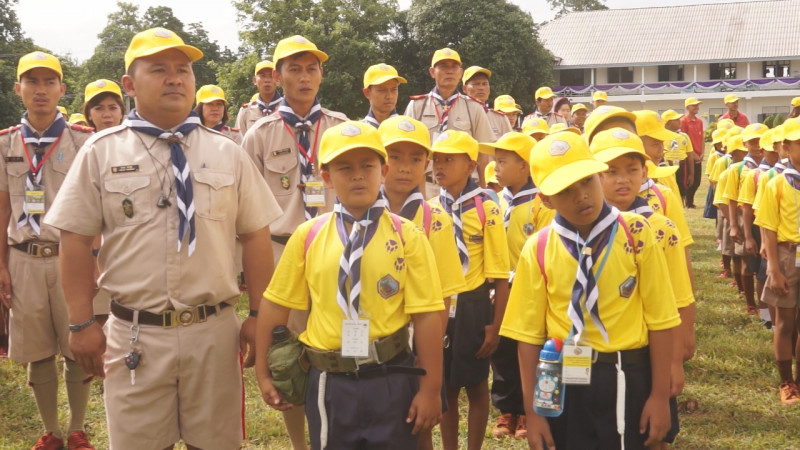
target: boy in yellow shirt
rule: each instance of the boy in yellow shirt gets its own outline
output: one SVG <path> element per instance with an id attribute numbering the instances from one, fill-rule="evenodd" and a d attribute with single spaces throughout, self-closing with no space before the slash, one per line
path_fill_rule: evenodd
<path id="1" fill-rule="evenodd" d="M 579 345 L 562 351 L 589 358 L 590 371 L 580 380 L 589 384 L 571 384 L 566 387 L 563 412 L 559 417 L 546 419 L 533 411 L 533 401 L 525 401 L 529 446 L 539 449 L 543 443 L 552 448 L 642 448 L 660 442 L 669 428 L 670 363 L 672 359 L 673 333 L 680 321 L 671 287 L 662 283 L 660 276 L 667 271 L 664 253 L 659 249 L 649 223 L 641 215 L 620 211 L 605 203 L 598 173 L 608 170 L 607 165 L 594 159 L 582 137 L 569 133 L 561 133 L 537 142 L 531 155 L 531 174 L 545 203 L 557 212 L 551 227 L 540 231 L 527 241 L 520 257 L 506 315 L 501 330 L 502 335 L 518 341 L 524 399 L 533 399 L 536 366 L 542 346 L 547 338 L 567 339 Z"/>
<path id="2" fill-rule="evenodd" d="M 448 130 L 439 135 L 433 145 L 433 171 L 436 181 L 441 187 L 439 196 L 430 200 L 431 206 L 442 209 L 452 216 L 454 227 L 454 234 L 462 270 L 465 275 L 467 291 L 459 294 L 455 307 L 451 306 L 447 334 L 449 343 L 444 352 L 444 371 L 448 410 L 443 417 L 441 427 L 444 449 L 456 449 L 458 445 L 458 393 L 465 386 L 469 401 L 468 448 L 477 450 L 481 447 L 488 419 L 489 407 L 488 375 L 491 356 L 498 346 L 500 324 L 503 317 L 508 296 L 509 259 L 502 214 L 500 208 L 471 177 L 478 160 L 479 146 L 477 141 L 464 132 Z M 494 287 L 494 305 L 490 298 L 490 280 L 496 280 Z"/>
<path id="3" fill-rule="evenodd" d="M 289 239 L 272 281 L 264 293 L 258 318 L 256 352 L 256 373 L 262 396 L 269 406 L 282 410 L 291 407 L 274 387 L 267 363 L 267 356 L 274 328 L 287 322 L 290 309 L 310 309 L 307 328 L 298 338 L 304 345 L 310 366 L 306 396 L 306 411 L 312 448 L 355 448 L 361 446 L 380 448 L 415 448 L 418 440 L 416 434 L 435 425 L 441 416 L 441 327 L 442 295 L 431 248 L 421 228 L 386 211 L 386 203 L 380 193 L 381 178 L 388 170 L 384 162 L 387 154 L 377 130 L 369 124 L 349 121 L 330 128 L 323 134 L 319 154 L 323 180 L 336 194 L 334 211 L 301 224 Z M 408 345 L 408 324 L 411 319 L 415 326 L 415 347 L 420 367 L 414 367 L 414 358 Z M 393 385 L 391 396 L 385 389 Z"/>

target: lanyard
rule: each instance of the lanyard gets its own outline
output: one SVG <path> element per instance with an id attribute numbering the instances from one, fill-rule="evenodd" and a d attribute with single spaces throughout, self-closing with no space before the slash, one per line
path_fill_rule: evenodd
<path id="1" fill-rule="evenodd" d="M 450 111 L 454 107 L 456 103 L 459 98 L 457 96 L 450 105 L 451 106 L 445 107 L 444 113 L 442 114 L 439 113 L 438 102 L 433 99 L 431 100 L 434 104 L 434 106 L 437 117 L 438 122 L 441 127 L 444 119 L 448 116 Z"/>
<path id="2" fill-rule="evenodd" d="M 282 120 L 284 127 L 291 137 L 293 141 L 301 152 L 305 156 L 309 163 L 313 164 L 315 156 L 315 150 L 317 146 L 321 125 L 318 120 L 316 131 L 315 134 L 314 142 L 310 149 L 305 149 L 299 142 L 296 138 L 294 134 L 285 121 Z"/>
<path id="3" fill-rule="evenodd" d="M 56 147 L 60 141 L 61 137 L 63 136 L 63 132 L 53 143 L 51 147 L 41 160 L 38 165 L 34 167 L 32 160 L 29 153 L 27 145 L 24 140 L 21 134 L 20 135 L 27 159 L 29 163 L 30 170 L 34 177 L 37 175 L 39 170 L 41 169 L 45 162 Z"/>

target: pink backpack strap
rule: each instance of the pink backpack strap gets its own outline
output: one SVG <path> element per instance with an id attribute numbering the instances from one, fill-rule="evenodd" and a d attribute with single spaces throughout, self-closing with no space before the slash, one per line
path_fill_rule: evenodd
<path id="1" fill-rule="evenodd" d="M 761 171 L 760 170 L 756 170 L 756 171 L 754 174 L 754 186 L 757 191 L 758 188 L 758 183 Z"/>
<path id="2" fill-rule="evenodd" d="M 432 220 L 432 212 L 431 207 L 428 202 L 422 201 L 423 215 L 423 226 L 425 233 L 429 238 L 431 226 Z"/>
<path id="3" fill-rule="evenodd" d="M 483 207 L 483 201 L 480 195 L 476 195 L 474 198 L 476 212 L 481 223 L 481 228 L 483 228 L 485 224 L 486 220 L 485 211 Z"/>
<path id="4" fill-rule="evenodd" d="M 402 243 L 404 244 L 404 242 L 402 230 L 402 221 L 400 217 L 400 216 L 390 212 L 390 217 L 392 221 L 395 231 L 398 235 L 399 236 Z"/>
<path id="5" fill-rule="evenodd" d="M 625 233 L 628 243 L 632 249 L 636 249 L 634 240 L 630 230 L 626 222 L 620 213 L 617 219 L 619 224 Z"/>
<path id="6" fill-rule="evenodd" d="M 307 254 L 307 251 L 321 229 L 322 226 L 332 217 L 332 213 L 329 212 L 319 216 L 313 220 L 314 222 L 311 227 L 308 234 L 307 234 L 304 246 L 304 255 Z"/>
<path id="7" fill-rule="evenodd" d="M 545 252 L 548 239 L 550 226 L 544 226 L 537 234 L 537 246 L 536 250 L 537 262 L 539 266 L 540 271 L 544 279 L 546 285 L 548 281 L 545 268 Z"/>
<path id="8" fill-rule="evenodd" d="M 666 216 L 667 212 L 667 204 L 664 196 L 662 192 L 658 187 L 658 186 L 654 184 L 651 189 L 652 189 L 656 196 L 657 196 L 662 207 L 662 214 Z"/>

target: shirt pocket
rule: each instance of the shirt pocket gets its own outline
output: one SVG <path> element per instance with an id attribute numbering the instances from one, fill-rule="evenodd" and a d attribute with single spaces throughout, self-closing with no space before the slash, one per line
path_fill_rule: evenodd
<path id="1" fill-rule="evenodd" d="M 107 179 L 103 182 L 106 193 L 103 198 L 103 208 L 111 217 L 117 226 L 127 226 L 142 223 L 152 219 L 154 212 L 154 202 L 148 187 L 151 183 L 150 176 L 146 175 Z"/>
<path id="2" fill-rule="evenodd" d="M 297 186 L 300 182 L 298 166 L 298 156 L 296 150 L 290 149 L 290 153 L 285 153 L 278 156 L 271 156 L 264 160 L 264 176 L 268 186 L 275 197 L 289 196 L 297 190 Z"/>
<path id="3" fill-rule="evenodd" d="M 12 196 L 20 196 L 24 195 L 26 183 L 26 177 L 29 171 L 29 165 L 27 159 L 23 162 L 7 163 L 6 169 L 8 176 L 9 194 Z"/>
<path id="4" fill-rule="evenodd" d="M 195 183 L 193 189 L 195 206 L 195 210 L 198 216 L 208 219 L 215 220 L 225 220 L 228 216 L 229 209 L 236 204 L 236 200 L 233 187 L 234 181 L 234 174 L 231 172 L 221 172 L 209 170 L 197 170 L 191 172 Z"/>

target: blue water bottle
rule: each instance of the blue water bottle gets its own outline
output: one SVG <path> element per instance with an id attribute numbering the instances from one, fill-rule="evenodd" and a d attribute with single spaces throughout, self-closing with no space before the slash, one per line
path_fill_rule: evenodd
<path id="1" fill-rule="evenodd" d="M 562 342 L 557 339 L 548 339 L 540 352 L 539 361 L 536 373 L 536 382 L 534 392 L 533 408 L 536 414 L 546 417 L 558 417 L 563 412 L 564 386 L 562 382 L 562 373 L 561 354 Z"/>

